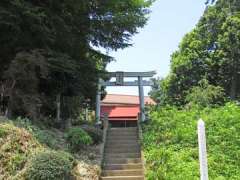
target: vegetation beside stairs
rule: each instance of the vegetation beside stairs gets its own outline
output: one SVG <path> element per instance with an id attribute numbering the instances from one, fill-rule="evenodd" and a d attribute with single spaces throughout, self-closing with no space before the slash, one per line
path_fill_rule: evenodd
<path id="1" fill-rule="evenodd" d="M 100 141 L 96 141 L 101 139 L 101 133 L 92 126 L 88 125 L 71 128 L 65 131 L 47 127 L 42 124 L 34 125 L 27 119 L 23 119 L 19 118 L 15 120 L 10 120 L 0 117 L 0 179 L 3 180 L 98 180 L 100 173 L 100 158 L 99 153 Z"/>

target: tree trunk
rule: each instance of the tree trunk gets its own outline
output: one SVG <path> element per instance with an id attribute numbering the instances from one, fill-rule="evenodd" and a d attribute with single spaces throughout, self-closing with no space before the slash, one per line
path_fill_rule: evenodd
<path id="1" fill-rule="evenodd" d="M 56 107 L 57 105 L 56 117 L 57 123 L 61 124 L 61 93 L 59 93 L 58 95 L 57 93 L 56 100 Z"/>
<path id="2" fill-rule="evenodd" d="M 5 114 L 5 116 L 9 119 L 13 118 L 12 117 L 12 110 L 13 106 L 12 108 L 13 99 L 11 95 L 10 94 L 8 104 Z"/>
<path id="3" fill-rule="evenodd" d="M 236 99 L 236 95 L 237 81 L 237 77 L 235 73 L 234 76 L 232 77 L 231 84 L 230 97 L 233 101 L 234 100 Z"/>
<path id="4" fill-rule="evenodd" d="M 61 126 L 63 129 L 67 129 L 67 128 L 71 127 L 71 121 L 70 112 L 69 105 L 69 101 L 68 97 L 64 96 L 62 98 L 62 105 L 61 107 L 62 111 Z"/>
<path id="5" fill-rule="evenodd" d="M 235 61 L 233 59 L 232 77 L 231 82 L 230 93 L 230 97 L 232 100 L 236 100 L 237 94 L 237 85 L 238 81 L 237 83 L 238 76 L 237 72 L 236 65 Z"/>

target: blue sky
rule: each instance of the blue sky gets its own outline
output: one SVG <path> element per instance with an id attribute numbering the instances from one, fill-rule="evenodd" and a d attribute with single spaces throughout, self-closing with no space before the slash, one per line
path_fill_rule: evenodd
<path id="1" fill-rule="evenodd" d="M 182 38 L 185 34 L 193 29 L 202 15 L 204 11 L 205 7 L 205 0 L 157 0 L 151 8 L 152 13 L 150 14 L 150 18 L 147 24 L 144 28 L 139 30 L 139 33 L 132 38 L 133 46 L 116 52 L 110 52 L 109 54 L 114 57 L 115 57 L 116 61 L 109 64 L 107 68 L 108 71 L 149 71 L 153 70 L 157 71 L 157 75 L 161 77 L 165 77 L 169 73 L 170 65 L 170 57 L 173 52 L 177 49 L 180 42 Z M 121 94 L 138 95 L 138 87 L 107 87 L 107 93 Z M 150 89 L 149 87 L 144 87 L 145 95 L 147 95 Z"/>

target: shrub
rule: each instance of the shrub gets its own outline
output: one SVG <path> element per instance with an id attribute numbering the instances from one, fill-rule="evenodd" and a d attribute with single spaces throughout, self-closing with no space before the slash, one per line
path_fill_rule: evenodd
<path id="1" fill-rule="evenodd" d="M 49 147 L 55 149 L 56 149 L 57 140 L 49 131 L 45 130 L 37 130 L 39 131 L 35 131 L 34 134 L 34 135 L 40 143 L 44 144 Z"/>
<path id="2" fill-rule="evenodd" d="M 191 105 L 197 105 L 200 107 L 206 107 L 210 106 L 214 104 L 219 104 L 223 102 L 224 100 L 224 90 L 220 86 L 216 86 L 210 85 L 208 81 L 206 79 L 202 79 L 199 83 L 199 85 L 192 88 L 191 89 L 186 97 L 186 101 Z"/>
<path id="3" fill-rule="evenodd" d="M 81 147 L 85 147 L 84 146 L 93 144 L 93 140 L 92 140 L 91 136 L 89 136 L 87 132 L 86 132 L 82 129 L 78 127 L 73 127 L 75 128 L 70 128 L 67 133 L 66 136 L 67 139 L 70 144 L 70 145 L 73 150 L 77 150 Z"/>
<path id="4" fill-rule="evenodd" d="M 101 129 L 99 128 L 93 127 L 95 126 L 88 125 L 85 125 L 81 126 L 83 130 L 87 132 L 91 137 L 95 145 L 96 144 L 97 144 L 101 142 L 102 140 L 103 133 Z"/>
<path id="5" fill-rule="evenodd" d="M 32 123 L 28 118 L 24 118 L 18 117 L 17 119 L 12 122 L 17 126 L 25 129 L 29 131 L 40 143 L 45 145 L 51 148 L 55 148 L 57 143 L 57 139 L 54 137 L 53 133 L 50 133 L 51 131 L 45 129 L 39 127 Z"/>
<path id="6" fill-rule="evenodd" d="M 239 135 L 240 125 L 239 121 L 240 117 L 240 107 L 233 103 L 229 103 L 224 106 L 212 108 L 199 109 L 195 107 L 191 109 L 179 109 L 172 107 L 161 107 L 151 113 L 151 120 L 143 127 L 143 141 L 147 172 L 147 179 L 157 179 L 162 180 L 166 179 L 177 180 L 192 180 L 199 179 L 198 141 L 197 138 L 197 120 L 202 117 L 206 124 L 207 147 L 208 155 L 209 179 L 225 179 L 238 180 L 240 176 L 240 168 L 239 164 L 240 160 L 239 152 L 240 142 L 240 133 Z"/>
<path id="7" fill-rule="evenodd" d="M 28 132 L 25 129 L 19 128 L 13 125 L 14 124 L 2 123 L 4 124 L 0 124 L 0 145 L 0 179 L 13 179 L 13 177 L 22 171 L 29 157 L 34 150 L 42 148 L 41 147 L 41 146 L 33 136 Z"/>
<path id="8" fill-rule="evenodd" d="M 4 128 L 2 127 L 0 127 L 0 138 L 6 136 L 8 131 Z"/>
<path id="9" fill-rule="evenodd" d="M 33 155 L 28 164 L 27 167 L 25 174 L 26 180 L 65 180 L 70 179 L 71 171 L 71 170 L 73 166 L 73 157 L 67 153 L 54 151 L 46 150 L 47 151 L 42 151 Z"/>

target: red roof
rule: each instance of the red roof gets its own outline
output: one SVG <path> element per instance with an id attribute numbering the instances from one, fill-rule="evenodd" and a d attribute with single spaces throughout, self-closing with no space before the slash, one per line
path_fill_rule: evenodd
<path id="1" fill-rule="evenodd" d="M 104 114 L 104 113 L 108 114 L 109 119 L 113 119 L 112 118 L 116 119 L 120 118 L 118 119 L 137 119 L 139 111 L 139 106 L 128 107 L 110 106 L 103 106 L 101 109 L 101 116 L 105 115 Z"/>
<path id="2" fill-rule="evenodd" d="M 104 116 L 104 114 L 107 114 L 110 120 L 121 120 L 119 119 L 126 120 L 137 120 L 138 114 L 140 111 L 139 98 L 138 96 L 130 95 L 109 94 L 108 94 L 105 98 L 101 103 L 101 116 Z M 149 104 L 153 105 L 156 103 L 149 97 L 145 97 L 145 104 Z"/>
<path id="3" fill-rule="evenodd" d="M 105 98 L 102 101 L 102 105 L 113 104 L 124 104 L 133 105 L 137 105 L 141 104 L 139 102 L 139 96 L 131 95 L 127 95 L 111 94 L 107 94 Z M 144 100 L 145 100 L 145 104 L 149 104 L 153 105 L 156 104 L 151 98 L 146 96 Z"/>

